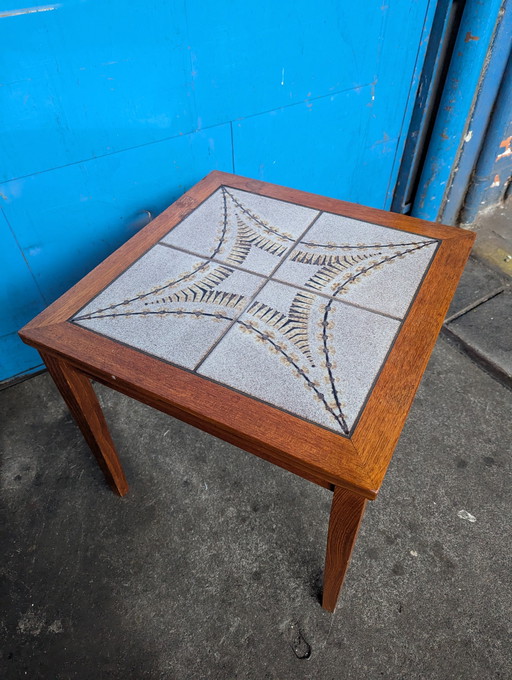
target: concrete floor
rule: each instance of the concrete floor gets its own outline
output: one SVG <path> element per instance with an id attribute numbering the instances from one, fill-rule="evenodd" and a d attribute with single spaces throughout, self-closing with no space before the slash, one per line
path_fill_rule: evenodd
<path id="1" fill-rule="evenodd" d="M 480 213 L 473 224 L 465 226 L 477 232 L 477 238 L 472 252 L 481 259 L 490 263 L 495 269 L 512 277 L 512 196 L 505 201 L 487 208 Z"/>
<path id="2" fill-rule="evenodd" d="M 3 521 L 0 635 L 2 639 L 1 679 L 100 679 L 231 680 L 431 679 L 484 680 L 512 678 L 511 619 L 512 540 L 510 503 L 512 416 L 511 392 L 441 337 L 426 373 L 378 500 L 369 505 L 336 614 L 324 613 L 318 601 L 331 493 L 110 390 L 97 388 L 132 487 L 127 497 L 119 500 L 105 485 L 100 472 L 46 373 L 0 392 Z M 463 509 L 476 518 L 473 522 L 458 516 Z"/>
<path id="3" fill-rule="evenodd" d="M 443 330 L 445 335 L 449 339 L 483 368 L 512 389 L 512 197 L 506 201 L 482 211 L 473 224 L 465 226 L 476 232 L 477 238 L 457 291 L 447 316 Z"/>
<path id="4" fill-rule="evenodd" d="M 471 356 L 473 360 L 503 383 L 512 388 L 512 278 L 491 268 L 487 262 L 470 257 L 451 305 L 443 329 L 444 334 L 463 351 Z M 512 228 L 512 212 L 510 218 Z"/>

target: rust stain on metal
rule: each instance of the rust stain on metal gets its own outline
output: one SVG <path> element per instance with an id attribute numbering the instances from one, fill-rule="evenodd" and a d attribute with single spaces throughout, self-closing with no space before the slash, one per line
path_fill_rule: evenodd
<path id="1" fill-rule="evenodd" d="M 512 136 L 509 136 L 509 137 L 502 140 L 499 147 L 504 149 L 504 151 L 496 156 L 496 162 L 502 158 L 512 155 L 511 142 L 512 144 Z"/>
<path id="2" fill-rule="evenodd" d="M 446 133 L 446 131 L 443 131 L 441 134 L 441 138 L 447 140 L 449 139 L 449 137 Z"/>
<path id="3" fill-rule="evenodd" d="M 469 30 L 466 34 L 464 41 L 467 43 L 471 41 L 478 41 L 479 39 L 479 37 L 477 36 L 473 36 Z"/>

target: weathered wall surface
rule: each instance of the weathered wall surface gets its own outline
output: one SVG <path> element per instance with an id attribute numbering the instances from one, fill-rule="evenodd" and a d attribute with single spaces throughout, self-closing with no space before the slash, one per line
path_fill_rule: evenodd
<path id="1" fill-rule="evenodd" d="M 39 356 L 17 339 L 16 330 L 210 170 L 216 168 L 379 207 L 389 207 L 434 4 L 428 0 L 398 3 L 321 0 L 313 5 L 305 0 L 250 3 L 229 1 L 206 3 L 195 0 L 151 0 L 141 3 L 66 0 L 30 11 L 12 3 L 3 3 L 0 20 L 3 61 L 0 95 L 1 126 L 0 231 L 2 238 L 2 326 L 0 330 L 0 380 L 39 366 Z"/>

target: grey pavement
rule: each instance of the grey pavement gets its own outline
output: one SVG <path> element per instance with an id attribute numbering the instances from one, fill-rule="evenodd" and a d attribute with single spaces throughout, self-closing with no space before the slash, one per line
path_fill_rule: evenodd
<path id="1" fill-rule="evenodd" d="M 494 270 L 484 261 L 470 257 L 447 315 L 443 330 L 445 336 L 470 356 L 483 368 L 505 384 L 512 388 L 512 295 L 511 278 L 499 270 Z"/>
<path id="2" fill-rule="evenodd" d="M 476 260 L 470 260 L 413 406 L 379 497 L 369 504 L 337 611 L 333 616 L 320 608 L 319 597 L 331 493 L 102 386 L 97 387 L 132 489 L 123 500 L 111 493 L 47 373 L 0 391 L 1 519 L 2 545 L 0 600 L 1 679 L 57 680 L 90 679 L 235 680 L 345 680 L 483 680 L 511 678 L 512 551 L 510 489 L 511 480 L 512 394 L 503 378 L 507 325 L 508 280 Z M 500 382 L 488 374 L 490 360 L 500 360 Z"/>
<path id="3" fill-rule="evenodd" d="M 46 373 L 0 392 L 3 515 L 1 615 L 2 679 L 88 679 L 92 678 L 231 679 L 472 679 L 511 678 L 511 618 L 510 443 L 512 432 L 511 393 L 442 337 L 434 352 L 378 499 L 369 505 L 336 614 L 324 613 L 318 601 L 331 493 L 104 387 L 97 388 L 132 487 L 127 497 L 119 499 L 104 484 L 101 473 Z"/>
<path id="4" fill-rule="evenodd" d="M 496 270 L 512 276 L 512 195 L 507 200 L 484 210 L 478 215 L 474 224 L 466 225 L 477 232 L 477 238 L 473 250 L 474 254 L 491 265 Z"/>

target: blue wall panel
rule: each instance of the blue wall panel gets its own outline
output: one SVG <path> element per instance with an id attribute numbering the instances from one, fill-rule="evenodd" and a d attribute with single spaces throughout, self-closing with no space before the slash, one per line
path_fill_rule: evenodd
<path id="1" fill-rule="evenodd" d="M 196 0 L 187 3 L 193 16 L 201 16 L 201 20 L 189 24 L 195 99 L 201 123 L 206 124 L 253 115 L 315 97 L 368 84 L 374 79 L 378 56 L 378 37 L 383 14 L 376 4 L 355 11 L 349 3 L 336 0 L 323 0 L 315 10 L 309 0 L 282 1 L 264 0 L 252 5 L 234 1 L 209 4 Z"/>
<path id="2" fill-rule="evenodd" d="M 4 159 L 0 177 L 3 181 L 200 129 L 327 94 L 374 83 L 376 99 L 397 110 L 391 121 L 401 122 L 423 26 L 428 0 L 386 5 L 379 1 L 356 6 L 348 2 L 325 0 L 313 11 L 309 1 L 279 2 L 265 0 L 253 6 L 233 1 L 210 4 L 192 0 L 146 0 L 142 12 L 139 3 L 64 0 L 55 10 L 8 17 L 0 21 L 4 73 L 9 75 L 0 90 L 1 132 Z"/>
<path id="3" fill-rule="evenodd" d="M 281 183 L 301 189 L 338 197 L 372 206 L 382 207 L 385 199 L 388 179 L 396 142 L 379 136 L 376 129 L 380 124 L 374 116 L 371 108 L 373 87 L 365 87 L 299 104 L 238 121 L 233 124 L 233 141 L 236 152 L 235 168 L 238 173 L 271 182 Z"/>
<path id="4" fill-rule="evenodd" d="M 0 211 L 0 228 L 1 242 L 0 255 L 0 270 L 2 278 L 2 284 L 0 288 L 0 306 L 2 322 L 0 326 L 0 381 L 11 377 L 13 366 L 19 367 L 19 372 L 33 368 L 40 364 L 40 358 L 36 351 L 21 343 L 17 335 L 17 330 L 28 320 L 34 316 L 45 307 L 45 302 L 20 251 L 15 239 L 3 214 Z"/>
<path id="5" fill-rule="evenodd" d="M 17 237 L 37 284 L 48 302 L 52 301 L 148 222 L 148 210 L 154 217 L 212 169 L 217 168 L 231 171 L 230 125 L 224 125 L 199 132 L 19 179 L 0 185 L 4 213 L 10 222 L 17 225 Z"/>
<path id="6" fill-rule="evenodd" d="M 421 64 L 422 45 L 436 0 L 354 3 L 347 0 L 320 0 L 314 7 L 308 0 L 204 3 L 197 0 L 147 0 L 144 4 L 97 0 L 63 0 L 47 11 L 8 15 L 23 6 L 11 0 L 0 8 L 3 85 L 0 90 L 1 203 L 17 243 L 19 266 L 31 274 L 26 295 L 36 286 L 48 303 L 147 222 L 147 210 L 154 215 L 214 167 L 376 206 L 386 207 L 393 180 Z M 7 302 L 0 337 L 31 318 L 27 309 L 22 318 Z M 30 367 L 31 361 L 12 351 L 9 361 L 11 376 Z"/>
<path id="7" fill-rule="evenodd" d="M 0 91 L 1 138 L 3 155 L 0 180 L 11 179 L 195 130 L 190 107 L 190 77 L 189 58 L 184 37 L 183 3 L 178 1 L 145 0 L 143 11 L 140 3 L 64 0 L 55 10 L 7 17 L 0 20 L 0 40 L 2 47 L 3 72 L 9 76 Z"/>

